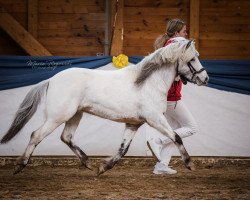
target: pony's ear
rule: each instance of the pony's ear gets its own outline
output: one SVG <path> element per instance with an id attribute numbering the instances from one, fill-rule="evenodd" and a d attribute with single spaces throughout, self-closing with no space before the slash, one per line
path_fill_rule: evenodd
<path id="1" fill-rule="evenodd" d="M 190 39 L 186 45 L 185 50 L 187 50 L 191 45 L 191 44 L 195 41 L 191 39 L 191 41 Z"/>

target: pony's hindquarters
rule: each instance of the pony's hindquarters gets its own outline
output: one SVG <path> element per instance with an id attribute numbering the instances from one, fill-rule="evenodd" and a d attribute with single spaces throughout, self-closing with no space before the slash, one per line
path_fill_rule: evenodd
<path id="1" fill-rule="evenodd" d="M 50 120 L 63 123 L 67 121 L 74 116 L 76 112 L 80 110 L 79 105 L 84 95 L 84 88 L 86 84 L 83 84 L 86 82 L 84 72 L 86 70 L 78 69 L 69 69 L 55 75 L 50 81 L 50 84 L 47 92 L 46 101 L 45 111 L 47 120 Z"/>

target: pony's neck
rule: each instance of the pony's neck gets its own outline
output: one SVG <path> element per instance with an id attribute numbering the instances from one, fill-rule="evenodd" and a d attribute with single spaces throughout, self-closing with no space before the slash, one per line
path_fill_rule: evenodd
<path id="1" fill-rule="evenodd" d="M 159 69 L 155 71 L 142 83 L 142 87 L 145 88 L 149 89 L 152 93 L 153 91 L 158 93 L 165 97 L 173 82 L 176 76 L 176 68 L 175 64 L 170 64 L 169 62 L 168 66 L 163 66 Z M 138 75 L 140 72 L 143 66 L 139 65 L 136 66 L 136 73 L 135 77 L 138 77 Z"/>
<path id="2" fill-rule="evenodd" d="M 135 83 L 140 86 L 141 85 L 145 84 L 153 87 L 152 89 L 156 88 L 162 93 L 166 94 L 170 87 L 173 82 L 176 75 L 176 67 L 174 63 L 176 63 L 175 61 L 177 60 L 176 56 L 173 56 L 173 51 L 172 47 L 168 46 L 157 50 L 153 53 L 144 58 L 141 62 L 136 65 L 137 72 L 136 79 Z"/>
<path id="3" fill-rule="evenodd" d="M 146 80 L 147 83 L 145 84 L 150 84 L 154 90 L 158 90 L 158 92 L 162 93 L 165 97 L 172 84 L 176 76 L 176 70 L 174 64 L 171 64 L 171 66 L 165 66 L 163 67 L 159 70 L 155 72 Z"/>

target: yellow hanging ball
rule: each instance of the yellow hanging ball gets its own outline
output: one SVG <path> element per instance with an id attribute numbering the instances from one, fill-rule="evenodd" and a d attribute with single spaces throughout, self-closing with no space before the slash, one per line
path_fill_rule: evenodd
<path id="1" fill-rule="evenodd" d="M 128 56 L 124 55 L 125 54 L 121 54 L 116 57 L 114 55 L 112 59 L 112 63 L 113 63 L 115 67 L 119 68 L 123 68 L 128 65 Z"/>

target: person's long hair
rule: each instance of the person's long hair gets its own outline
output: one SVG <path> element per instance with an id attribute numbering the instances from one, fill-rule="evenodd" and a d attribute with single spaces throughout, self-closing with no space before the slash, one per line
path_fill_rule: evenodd
<path id="1" fill-rule="evenodd" d="M 157 37 L 154 43 L 154 45 L 153 45 L 155 50 L 160 48 L 163 47 L 163 46 L 167 40 L 173 37 L 176 32 L 180 32 L 184 25 L 186 25 L 186 23 L 180 19 L 173 19 L 169 21 L 168 21 L 166 29 L 166 33 L 161 35 Z"/>

